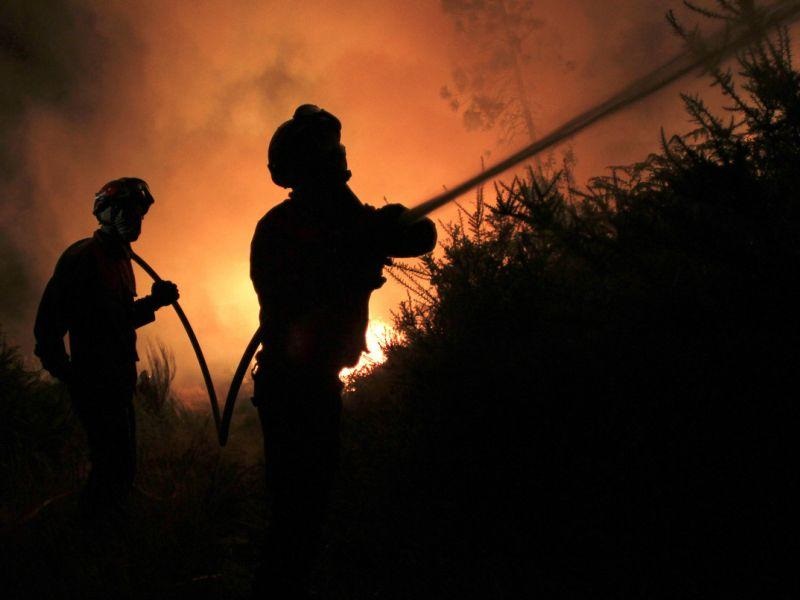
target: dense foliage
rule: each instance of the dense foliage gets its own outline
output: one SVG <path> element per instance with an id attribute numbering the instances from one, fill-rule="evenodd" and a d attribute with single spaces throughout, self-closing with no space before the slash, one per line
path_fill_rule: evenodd
<path id="1" fill-rule="evenodd" d="M 249 581 L 256 554 L 254 543 L 264 526 L 263 489 L 260 466 L 244 460 L 235 448 L 222 457 L 207 416 L 186 410 L 169 389 L 175 366 L 165 348 L 152 352 L 140 379 L 136 399 L 139 473 L 127 521 L 121 524 L 87 523 L 78 519 L 77 496 L 88 469 L 85 437 L 62 386 L 42 378 L 40 371 L 27 367 L 18 350 L 0 338 L 0 406 L 4 414 L 0 428 L 0 524 L 3 597 L 12 598 L 172 598 L 216 596 L 225 591 L 225 597 L 245 597 L 249 592 Z"/>
<path id="2" fill-rule="evenodd" d="M 717 118 L 697 97 L 683 98 L 697 128 L 688 135 L 664 139 L 662 153 L 593 181 L 582 192 L 571 188 L 568 171 L 548 177 L 532 172 L 496 189 L 496 203 L 490 207 L 479 193 L 475 207 L 449 228 L 442 258 L 428 258 L 421 267 L 396 267 L 394 273 L 415 296 L 402 309 L 397 323 L 406 342 L 390 347 L 386 367 L 360 386 L 364 397 L 386 386 L 393 390 L 396 405 L 393 441 L 404 449 L 392 459 L 377 459 L 399 479 L 382 510 L 405 514 L 387 538 L 394 539 L 396 563 L 407 569 L 400 598 L 423 595 L 433 585 L 447 589 L 434 597 L 458 597 L 478 590 L 489 597 L 512 597 L 521 588 L 553 597 L 716 597 L 725 588 L 777 598 L 790 588 L 792 535 L 788 527 L 797 485 L 797 463 L 792 451 L 798 419 L 793 390 L 797 389 L 800 285 L 800 75 L 792 68 L 789 38 L 784 32 L 739 57 L 738 75 L 717 69 L 713 76 L 730 103 L 730 119 Z M 423 556 L 402 558 L 414 550 Z"/>
<path id="3" fill-rule="evenodd" d="M 719 119 L 696 97 L 683 98 L 696 127 L 690 134 L 664 139 L 662 152 L 575 190 L 568 168 L 548 175 L 532 171 L 498 187 L 492 204 L 479 193 L 475 207 L 445 229 L 442 254 L 392 271 L 413 293 L 396 318 L 402 338 L 388 347 L 388 363 L 354 380 L 345 401 L 342 462 L 316 588 L 327 598 L 358 600 L 362 598 L 640 598 L 793 597 L 796 534 L 790 526 L 798 494 L 796 449 L 800 283 L 800 74 L 792 68 L 789 38 L 783 32 L 738 58 L 738 72 L 711 71 L 730 104 L 729 118 Z M 84 531 L 76 520 L 74 493 L 87 470 L 84 441 L 62 389 L 26 366 L 17 351 L 0 340 L 0 465 L 3 590 L 9 597 L 247 597 L 258 535 L 265 523 L 258 429 L 245 401 L 230 445 L 221 456 L 206 418 L 180 408 L 170 392 L 172 366 L 167 352 L 153 356 L 137 396 L 140 436 L 136 507 L 124 536 Z M 723 10 L 753 3 L 717 0 Z"/>

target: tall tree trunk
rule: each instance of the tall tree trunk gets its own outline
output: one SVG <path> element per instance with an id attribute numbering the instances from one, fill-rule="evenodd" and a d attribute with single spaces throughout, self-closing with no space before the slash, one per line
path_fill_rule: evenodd
<path id="1" fill-rule="evenodd" d="M 503 14 L 508 44 L 513 61 L 513 74 L 519 105 L 528 135 L 531 142 L 535 141 L 536 135 L 532 112 L 530 108 L 528 93 L 523 71 L 521 58 L 522 54 L 521 41 L 514 33 L 511 24 L 511 16 L 507 9 L 506 0 L 500 0 L 500 6 Z"/>

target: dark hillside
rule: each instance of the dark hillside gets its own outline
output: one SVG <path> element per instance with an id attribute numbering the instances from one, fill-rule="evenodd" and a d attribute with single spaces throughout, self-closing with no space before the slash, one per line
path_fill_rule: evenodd
<path id="1" fill-rule="evenodd" d="M 732 110 L 722 118 L 710 113 L 698 98 L 684 98 L 695 129 L 687 135 L 665 138 L 661 152 L 576 190 L 568 170 L 529 173 L 497 187 L 493 203 L 479 193 L 475 205 L 442 233 L 444 255 L 391 269 L 412 293 L 396 317 L 402 340 L 389 345 L 387 363 L 352 381 L 344 402 L 343 452 L 316 589 L 320 598 L 347 600 L 574 598 L 797 598 L 798 533 L 794 523 L 798 496 L 797 392 L 800 376 L 800 76 L 792 66 L 788 36 L 783 32 L 739 58 L 735 79 L 725 71 L 712 71 Z M 250 404 L 240 401 L 231 445 L 219 451 L 207 413 L 188 412 L 169 390 L 174 369 L 167 351 L 152 355 L 136 396 L 140 465 L 133 508 L 123 532 L 89 531 L 77 520 L 75 493 L 86 474 L 85 442 L 64 390 L 33 369 L 0 337 L 0 585 L 3 598 L 248 598 L 258 542 L 268 518 L 261 459 L 261 433 Z M 752 3 L 719 1 L 717 5 L 746 7 Z"/>
<path id="2" fill-rule="evenodd" d="M 72 411 L 65 388 L 42 379 L 41 373 L 26 366 L 19 352 L 0 338 L 0 406 L 3 412 L 0 434 L 0 561 L 3 566 L 0 582 L 3 598 L 165 598 L 246 597 L 249 592 L 255 540 L 259 538 L 265 520 L 261 466 L 247 462 L 235 448 L 221 455 L 207 415 L 187 411 L 169 389 L 175 369 L 170 356 L 163 348 L 150 356 L 136 394 L 139 473 L 127 519 L 122 526 L 82 522 L 78 517 L 77 496 L 88 470 L 85 436 Z M 241 440 L 244 430 L 235 432 Z"/>
<path id="3" fill-rule="evenodd" d="M 711 114 L 698 98 L 683 98 L 696 127 L 690 135 L 665 139 L 662 153 L 593 181 L 584 192 L 569 189 L 567 172 L 547 177 L 531 174 L 498 187 L 494 206 L 479 197 L 474 211 L 450 228 L 443 259 L 427 261 L 422 269 L 397 267 L 394 273 L 418 293 L 397 318 L 406 342 L 392 346 L 387 364 L 358 386 L 351 409 L 350 453 L 346 453 L 344 494 L 364 493 L 339 509 L 359 505 L 358 522 L 370 524 L 370 540 L 339 542 L 369 548 L 361 558 L 381 597 L 515 597 L 521 588 L 548 597 L 719 597 L 723 589 L 745 596 L 788 597 L 797 535 L 789 526 L 797 490 L 798 366 L 800 335 L 800 76 L 792 69 L 788 38 L 784 34 L 739 58 L 740 86 L 725 71 L 714 74 L 733 108 L 724 120 Z M 372 436 L 365 436 L 358 422 L 372 422 Z M 382 395 L 391 397 L 380 407 L 367 399 Z"/>

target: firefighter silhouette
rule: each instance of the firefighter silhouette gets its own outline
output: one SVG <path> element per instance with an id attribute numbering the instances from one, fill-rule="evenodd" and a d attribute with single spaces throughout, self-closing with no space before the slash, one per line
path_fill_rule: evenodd
<path id="1" fill-rule="evenodd" d="M 134 411 L 132 403 L 137 377 L 136 329 L 155 320 L 155 310 L 177 301 L 179 293 L 176 285 L 168 281 L 154 282 L 150 295 L 137 300 L 134 276 L 128 252 L 129 244 L 139 238 L 143 218 L 154 200 L 146 183 L 139 178 L 124 178 L 108 182 L 95 196 L 93 212 L 101 225 L 93 236 L 74 243 L 61 256 L 42 296 L 35 322 L 36 355 L 50 374 L 68 385 L 74 409 L 86 432 L 92 469 L 80 498 L 81 514 L 88 518 L 114 515 L 123 512 L 133 484 L 136 467 L 136 445 Z M 65 352 L 64 335 L 69 334 L 70 353 Z"/>
<path id="2" fill-rule="evenodd" d="M 350 178 L 344 146 L 340 142 L 341 123 L 335 116 L 315 105 L 300 105 L 291 119 L 278 127 L 268 147 L 268 166 L 273 182 L 291 190 L 289 198 L 269 211 L 257 225 L 251 248 L 251 278 L 258 296 L 263 347 L 257 356 L 254 400 L 262 424 L 268 487 L 274 496 L 263 564 L 256 575 L 255 595 L 272 593 L 276 597 L 301 597 L 319 542 L 323 517 L 338 458 L 342 382 L 337 377 L 342 368 L 355 365 L 365 347 L 370 294 L 385 282 L 381 270 L 394 257 L 413 257 L 432 251 L 436 242 L 436 226 L 428 218 L 410 225 L 401 225 L 400 218 L 407 209 L 396 203 L 378 209 L 361 203 L 346 183 Z"/>

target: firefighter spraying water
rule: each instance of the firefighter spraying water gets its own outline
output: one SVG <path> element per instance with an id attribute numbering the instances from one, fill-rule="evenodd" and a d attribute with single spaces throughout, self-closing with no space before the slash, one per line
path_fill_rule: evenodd
<path id="1" fill-rule="evenodd" d="M 404 223 L 411 223 L 438 209 L 479 185 L 511 168 L 517 164 L 551 148 L 608 116 L 624 109 L 686 75 L 705 66 L 713 65 L 761 38 L 774 28 L 794 22 L 800 15 L 800 0 L 783 0 L 761 9 L 754 10 L 747 22 L 719 31 L 695 47 L 686 50 L 644 76 L 631 83 L 615 94 L 566 122 L 538 140 L 483 170 L 478 174 L 415 206 L 400 216 Z M 239 390 L 253 358 L 261 343 L 262 333 L 260 329 L 256 331 L 245 349 L 228 390 L 223 411 L 220 413 L 214 388 L 199 344 L 185 315 L 180 311 L 179 316 L 190 338 L 202 370 L 220 443 L 223 447 L 227 442 L 230 423 Z M 157 280 L 156 272 L 141 258 L 133 254 L 132 258 Z"/>
<path id="2" fill-rule="evenodd" d="M 260 340 L 263 345 L 254 374 L 255 398 L 263 431 L 267 482 L 273 496 L 270 530 L 256 581 L 256 590 L 280 597 L 300 597 L 317 544 L 338 455 L 342 384 L 337 374 L 344 368 L 354 366 L 365 349 L 370 294 L 383 285 L 382 269 L 394 257 L 413 257 L 432 251 L 436 242 L 436 226 L 427 218 L 404 224 L 401 220 L 408 209 L 396 203 L 378 209 L 362 204 L 346 184 L 350 178 L 344 146 L 340 143 L 341 123 L 332 114 L 313 105 L 302 105 L 275 133 L 268 147 L 269 171 L 275 184 L 292 190 L 288 199 L 268 212 L 259 222 L 251 246 L 251 278 L 260 303 Z"/>

